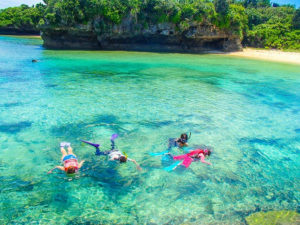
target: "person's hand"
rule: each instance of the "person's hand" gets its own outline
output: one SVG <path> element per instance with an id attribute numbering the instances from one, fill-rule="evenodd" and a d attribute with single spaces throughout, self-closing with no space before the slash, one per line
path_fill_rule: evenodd
<path id="1" fill-rule="evenodd" d="M 85 161 L 86 160 L 83 160 L 79 163 L 78 168 L 81 168 Z"/>
<path id="2" fill-rule="evenodd" d="M 47 174 L 51 174 L 52 172 L 52 170 L 51 170 L 47 172 Z"/>

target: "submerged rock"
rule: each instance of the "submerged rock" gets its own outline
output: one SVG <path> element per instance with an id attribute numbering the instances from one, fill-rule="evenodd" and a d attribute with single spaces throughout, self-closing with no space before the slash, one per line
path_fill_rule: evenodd
<path id="1" fill-rule="evenodd" d="M 19 132 L 23 130 L 24 129 L 28 128 L 32 126 L 32 122 L 30 121 L 22 121 L 18 123 L 6 123 L 0 124 L 0 132 L 11 134 L 14 134 Z"/>
<path id="2" fill-rule="evenodd" d="M 300 224 L 300 214 L 295 211 L 281 210 L 283 211 L 279 211 L 261 212 L 255 213 L 245 218 L 248 225 L 291 225 Z"/>

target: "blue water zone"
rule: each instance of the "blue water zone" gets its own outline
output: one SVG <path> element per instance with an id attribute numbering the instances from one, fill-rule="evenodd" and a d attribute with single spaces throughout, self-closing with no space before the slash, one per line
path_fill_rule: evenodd
<path id="1" fill-rule="evenodd" d="M 60 51 L 44 50 L 40 38 L 0 36 L 0 224 L 196 224 L 244 224 L 246 216 L 258 211 L 285 210 L 299 210 L 300 122 L 300 66 L 296 65 L 244 59 L 223 55 L 204 55 L 106 51 Z M 151 156 L 149 152 L 160 152 L 166 150 L 169 138 L 177 137 L 183 132 L 192 132 L 189 147 L 208 146 L 214 150 L 208 160 L 213 166 L 194 161 L 187 170 L 165 171 L 160 156 Z M 112 133 L 118 133 L 117 146 L 140 164 L 143 170 L 138 172 L 133 163 L 119 164 L 107 161 L 106 157 L 94 155 L 93 147 L 79 143 L 81 139 L 99 143 L 104 150 L 110 147 L 109 139 Z M 61 154 L 58 144 L 62 141 L 70 141 L 79 160 L 87 160 L 76 177 L 68 177 L 60 170 L 47 175 L 49 170 L 60 163 Z M 174 148 L 170 151 L 175 155 L 184 154 L 182 150 Z M 32 59 L 39 60 L 33 64 Z"/>

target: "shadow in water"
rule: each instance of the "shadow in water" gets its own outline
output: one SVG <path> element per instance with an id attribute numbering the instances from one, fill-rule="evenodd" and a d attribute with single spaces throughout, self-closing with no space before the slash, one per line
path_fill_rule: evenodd
<path id="1" fill-rule="evenodd" d="M 15 123 L 4 123 L 0 124 L 0 132 L 11 134 L 14 134 L 19 132 L 23 130 L 32 126 L 32 122 L 30 121 L 21 121 L 23 122 Z"/>
<path id="2" fill-rule="evenodd" d="M 54 88 L 59 86 L 56 84 L 48 84 L 44 86 L 47 88 Z"/>
<path id="3" fill-rule="evenodd" d="M 123 128 L 122 129 L 123 122 L 120 122 L 116 116 L 109 114 L 102 114 L 104 115 L 99 115 L 93 118 L 92 120 L 83 122 L 79 121 L 78 123 L 64 124 L 60 126 L 52 127 L 50 131 L 55 136 L 63 136 L 67 138 L 73 139 L 82 138 L 89 138 L 93 135 L 92 134 L 88 132 L 89 128 L 96 127 L 106 127 L 111 130 L 112 130 L 112 133 L 117 133 L 122 135 L 123 134 L 127 132 L 127 130 Z"/>

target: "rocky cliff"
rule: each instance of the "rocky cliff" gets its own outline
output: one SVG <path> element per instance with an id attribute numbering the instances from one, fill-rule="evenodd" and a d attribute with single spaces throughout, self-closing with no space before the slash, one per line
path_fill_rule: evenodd
<path id="1" fill-rule="evenodd" d="M 42 27 L 42 36 L 45 48 L 58 49 L 92 49 L 115 50 L 155 51 L 180 52 L 186 52 L 197 53 L 211 50 L 232 51 L 241 50 L 241 42 L 238 36 L 217 28 L 210 24 L 192 22 L 183 27 L 176 27 L 176 25 L 171 23 L 164 23 L 149 25 L 142 25 L 135 22 L 133 17 L 125 19 L 118 25 L 107 23 L 103 19 L 99 18 L 87 25 L 82 25 L 70 28 L 66 27 L 52 28 L 46 26 Z"/>
<path id="2" fill-rule="evenodd" d="M 27 29 L 21 28 L 23 29 L 12 27 L 1 27 L 0 30 L 0 34 L 7 35 L 39 35 L 40 33 L 41 32 L 37 29 Z"/>

